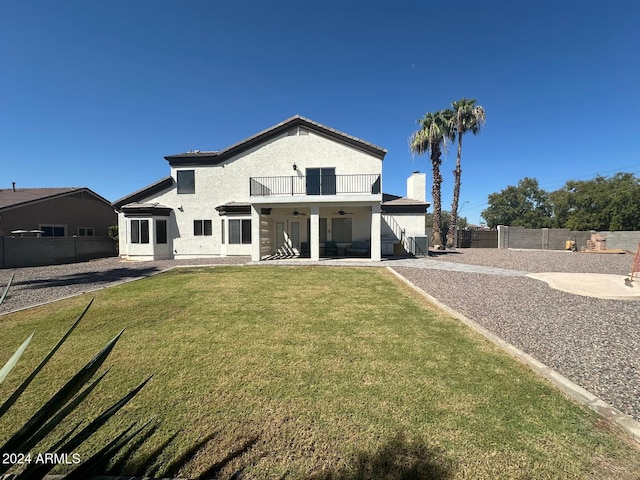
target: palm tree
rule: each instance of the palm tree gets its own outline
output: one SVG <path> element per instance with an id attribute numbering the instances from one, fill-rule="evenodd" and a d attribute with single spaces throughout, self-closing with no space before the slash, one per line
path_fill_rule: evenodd
<path id="1" fill-rule="evenodd" d="M 425 153 L 429 153 L 432 167 L 433 183 L 432 189 L 433 203 L 433 244 L 444 248 L 441 230 L 441 189 L 442 177 L 440 173 L 441 158 L 442 148 L 446 148 L 447 142 L 451 139 L 454 132 L 452 119 L 454 115 L 453 111 L 448 109 L 435 112 L 429 112 L 421 119 L 417 121 L 422 127 L 410 137 L 410 150 L 420 155 Z"/>
<path id="2" fill-rule="evenodd" d="M 478 133 L 485 122 L 486 117 L 484 108 L 476 104 L 476 99 L 468 99 L 463 97 L 462 99 L 452 102 L 454 113 L 453 119 L 455 132 L 458 142 L 456 168 L 454 171 L 454 190 L 451 211 L 451 221 L 447 235 L 446 244 L 450 247 L 454 246 L 454 241 L 457 223 L 459 198 L 461 182 L 461 160 L 462 138 L 464 134 L 470 132 L 474 134 Z"/>

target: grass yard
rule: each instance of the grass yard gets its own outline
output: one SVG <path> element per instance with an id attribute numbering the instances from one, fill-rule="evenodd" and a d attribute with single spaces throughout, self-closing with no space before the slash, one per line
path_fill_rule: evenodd
<path id="1" fill-rule="evenodd" d="M 91 452 L 133 419 L 146 420 L 155 415 L 158 428 L 144 443 L 115 462 L 114 473 L 193 477 L 223 464 L 222 479 L 244 468 L 244 479 L 295 479 L 424 478 L 447 479 L 548 478 L 638 479 L 640 452 L 591 411 L 573 404 L 552 387 L 478 335 L 429 304 L 383 269 L 261 266 L 177 270 L 99 292 L 85 319 L 0 426 L 0 439 L 4 439 L 85 362 L 124 326 L 126 331 L 107 362 L 110 372 L 75 418 L 90 418 L 153 372 L 155 376 L 142 392 L 99 432 L 87 447 Z M 32 331 L 37 333 L 19 364 L 0 387 L 2 401 L 63 334 L 91 297 L 82 296 L 0 317 L 0 366 Z M 203 446 L 197 453 L 189 452 L 194 446 Z"/>

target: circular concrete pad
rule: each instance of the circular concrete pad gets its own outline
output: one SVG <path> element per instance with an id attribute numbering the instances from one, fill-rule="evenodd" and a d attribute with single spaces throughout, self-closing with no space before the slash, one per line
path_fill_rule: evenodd
<path id="1" fill-rule="evenodd" d="M 545 272 L 528 274 L 528 277 L 543 281 L 552 288 L 573 294 L 597 298 L 627 300 L 640 300 L 640 278 L 634 278 L 630 286 L 626 284 L 624 275 L 585 273 L 571 273 Z"/>

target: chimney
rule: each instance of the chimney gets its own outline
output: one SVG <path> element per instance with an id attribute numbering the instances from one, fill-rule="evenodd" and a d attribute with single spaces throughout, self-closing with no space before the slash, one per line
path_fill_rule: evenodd
<path id="1" fill-rule="evenodd" d="M 16 183 L 14 182 L 12 182 L 12 188 L 14 193 L 16 190 L 16 186 L 15 188 Z"/>
<path id="2" fill-rule="evenodd" d="M 426 174 L 414 171 L 411 175 L 407 180 L 407 197 L 413 199 L 418 200 L 424 202 L 426 201 Z"/>

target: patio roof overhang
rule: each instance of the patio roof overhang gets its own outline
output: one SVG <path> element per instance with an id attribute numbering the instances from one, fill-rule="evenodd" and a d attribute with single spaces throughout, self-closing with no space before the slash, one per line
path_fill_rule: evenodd
<path id="1" fill-rule="evenodd" d="M 220 217 L 221 216 L 229 214 L 245 214 L 247 215 L 251 214 L 251 204 L 247 203 L 235 202 L 230 202 L 216 207 L 215 208 L 219 213 Z"/>

